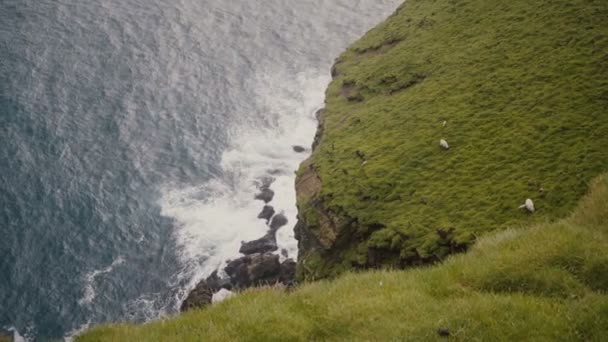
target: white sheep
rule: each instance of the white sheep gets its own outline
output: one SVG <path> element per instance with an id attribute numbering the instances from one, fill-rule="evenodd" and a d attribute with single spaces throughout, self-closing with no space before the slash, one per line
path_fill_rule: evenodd
<path id="1" fill-rule="evenodd" d="M 528 197 L 523 205 L 519 206 L 520 210 L 521 209 L 525 208 L 527 210 L 531 213 L 533 213 L 535 210 L 534 203 L 531 198 L 530 200 Z"/>
<path id="2" fill-rule="evenodd" d="M 443 123 L 443 127 L 446 127 L 447 125 L 447 120 L 444 120 Z"/>
<path id="3" fill-rule="evenodd" d="M 212 303 L 215 304 L 219 303 L 235 295 L 233 292 L 222 288 L 221 290 L 214 294 L 213 293 L 212 299 Z"/>
<path id="4" fill-rule="evenodd" d="M 449 145 L 446 140 L 442 139 L 440 141 L 440 146 L 445 149 L 449 149 Z"/>

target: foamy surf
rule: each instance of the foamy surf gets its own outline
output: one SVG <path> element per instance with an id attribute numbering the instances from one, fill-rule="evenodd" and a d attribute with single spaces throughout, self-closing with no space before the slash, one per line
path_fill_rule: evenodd
<path id="1" fill-rule="evenodd" d="M 192 287 L 202 278 L 224 265 L 227 260 L 237 258 L 242 241 L 254 240 L 263 236 L 268 230 L 266 222 L 257 218 L 264 205 L 263 201 L 253 200 L 258 190 L 255 183 L 268 176 L 274 179 L 271 188 L 276 193 L 269 205 L 273 206 L 277 214 L 281 213 L 287 217 L 289 223 L 277 231 L 277 243 L 280 251 L 285 250 L 290 258 L 297 258 L 297 242 L 294 237 L 293 228 L 296 222 L 297 211 L 295 203 L 295 171 L 310 152 L 296 153 L 293 149 L 294 145 L 310 148 L 316 129 L 316 122 L 314 114 L 323 103 L 325 89 L 331 77 L 320 71 L 312 71 L 276 78 L 267 73 L 257 79 L 253 89 L 257 89 L 257 99 L 268 114 L 266 127 L 258 127 L 252 122 L 231 127 L 232 136 L 230 148 L 223 153 L 221 163 L 223 177 L 198 186 L 184 189 L 166 185 L 162 191 L 161 205 L 163 214 L 176 220 L 175 238 L 180 249 L 178 253 L 185 268 L 179 277 L 189 279 L 188 288 Z"/>
<path id="2" fill-rule="evenodd" d="M 20 333 L 15 327 L 11 326 L 9 327 L 4 327 L 4 329 L 10 333 L 12 333 L 12 341 L 17 342 L 26 342 L 29 340 L 24 335 L 20 334 Z"/>
<path id="3" fill-rule="evenodd" d="M 95 279 L 100 275 L 107 273 L 112 272 L 115 267 L 124 263 L 124 257 L 120 256 L 114 260 L 111 265 L 99 270 L 95 270 L 88 273 L 84 276 L 84 283 L 83 296 L 78 300 L 79 306 L 88 305 L 92 303 L 96 296 L 94 285 Z"/>

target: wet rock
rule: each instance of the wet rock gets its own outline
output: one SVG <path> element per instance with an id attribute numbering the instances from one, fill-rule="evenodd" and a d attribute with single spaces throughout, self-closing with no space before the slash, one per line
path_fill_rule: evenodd
<path id="1" fill-rule="evenodd" d="M 265 219 L 268 223 L 272 217 L 275 213 L 275 211 L 273 207 L 271 206 L 265 205 L 262 210 L 257 217 L 260 219 Z"/>
<path id="2" fill-rule="evenodd" d="M 274 191 L 267 187 L 261 187 L 259 193 L 255 195 L 255 199 L 264 201 L 265 203 L 269 203 L 274 197 Z"/>
<path id="3" fill-rule="evenodd" d="M 282 250 L 281 248 L 281 255 L 286 258 L 288 257 L 288 252 L 287 250 L 283 248 Z"/>
<path id="4" fill-rule="evenodd" d="M 259 178 L 256 183 L 257 183 L 257 187 L 260 189 L 268 188 L 274 183 L 275 179 L 275 178 L 269 176 L 265 176 L 260 178 Z"/>
<path id="5" fill-rule="evenodd" d="M 297 263 L 292 259 L 287 259 L 281 263 L 280 272 L 280 282 L 288 286 L 293 284 L 295 282 L 296 270 Z"/>
<path id="6" fill-rule="evenodd" d="M 275 180 L 275 178 L 267 176 L 266 177 L 262 177 L 256 181 L 256 185 L 260 192 L 255 195 L 255 199 L 264 201 L 266 203 L 271 202 L 274 196 L 274 191 L 269 188 Z"/>
<path id="7" fill-rule="evenodd" d="M 223 278 L 218 275 L 218 271 L 214 271 L 208 278 L 207 276 L 206 282 L 209 287 L 214 293 L 219 291 L 222 289 L 230 290 L 232 289 L 232 285 L 230 282 L 230 278 Z"/>
<path id="8" fill-rule="evenodd" d="M 204 307 L 212 303 L 212 299 L 213 293 L 212 289 L 210 288 L 205 280 L 201 280 L 197 285 L 194 290 L 191 291 L 186 299 L 182 304 L 180 308 L 180 311 L 184 312 L 192 309 Z"/>
<path id="9" fill-rule="evenodd" d="M 245 288 L 264 285 L 274 284 L 279 281 L 281 274 L 281 265 L 279 261 L 279 256 L 269 253 L 259 254 L 248 255 L 230 262 L 225 269 L 226 273 L 230 276 L 232 284 L 237 288 Z"/>
<path id="10" fill-rule="evenodd" d="M 288 219 L 286 218 L 284 214 L 278 214 L 273 217 L 271 221 L 270 226 L 271 231 L 276 231 L 280 228 L 288 223 Z"/>
<path id="11" fill-rule="evenodd" d="M 271 170 L 267 170 L 267 173 L 271 175 L 279 175 L 284 174 L 284 171 L 280 169 L 269 169 Z"/>
<path id="12" fill-rule="evenodd" d="M 302 153 L 306 151 L 307 150 L 303 147 L 298 145 L 293 145 L 295 146 L 292 146 L 293 151 L 297 153 Z"/>
<path id="13" fill-rule="evenodd" d="M 243 254 L 248 255 L 259 253 L 265 253 L 275 251 L 278 249 L 275 234 L 272 232 L 267 234 L 263 237 L 259 239 L 247 242 L 242 242 L 239 252 Z"/>

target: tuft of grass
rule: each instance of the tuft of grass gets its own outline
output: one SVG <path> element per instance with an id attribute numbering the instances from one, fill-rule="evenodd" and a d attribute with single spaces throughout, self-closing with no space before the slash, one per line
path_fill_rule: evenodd
<path id="1" fill-rule="evenodd" d="M 335 279 L 306 284 L 289 293 L 273 289 L 249 290 L 218 305 L 186 313 L 176 317 L 139 326 L 127 324 L 99 326 L 76 338 L 81 342 L 110 341 L 295 341 L 325 340 L 334 341 L 404 340 L 411 341 L 446 340 L 438 332 L 449 333 L 451 341 L 603 341 L 608 334 L 608 184 L 608 173 L 592 182 L 590 193 L 582 199 L 574 213 L 567 218 L 554 222 L 537 223 L 527 228 L 512 228 L 482 237 L 469 253 L 449 257 L 440 265 L 403 271 L 371 271 L 345 274 Z"/>
<path id="2" fill-rule="evenodd" d="M 343 218 L 332 228 L 338 233 L 330 248 L 312 253 L 304 246 L 300 255 L 300 266 L 307 263 L 309 254 L 317 258 L 300 274 L 307 279 L 331 276 L 354 267 L 402 267 L 433 262 L 470 247 L 476 238 L 494 230 L 561 218 L 571 211 L 593 177 L 608 169 L 608 2 L 603 0 L 434 0 L 408 0 L 391 17 L 368 33 L 339 58 L 333 70 L 335 77 L 328 89 L 323 117 L 323 134 L 311 159 L 303 168 L 312 168 L 323 184 L 314 197 L 299 195 L 300 218 L 310 231 L 323 231 L 318 218 L 329 214 Z M 527 197 L 534 200 L 537 210 L 533 215 L 517 208 Z M 440 138 L 447 140 L 451 149 L 443 150 L 439 145 Z"/>

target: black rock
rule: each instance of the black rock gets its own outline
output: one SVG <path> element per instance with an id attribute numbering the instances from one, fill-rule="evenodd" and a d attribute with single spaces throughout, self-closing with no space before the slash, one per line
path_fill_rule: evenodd
<path id="1" fill-rule="evenodd" d="M 274 196 L 274 191 L 270 189 L 270 187 L 275 180 L 275 178 L 267 176 L 266 177 L 262 177 L 256 181 L 257 185 L 257 189 L 258 188 L 260 192 L 259 193 L 255 195 L 255 199 L 264 201 L 266 203 L 271 202 Z"/>
<path id="2" fill-rule="evenodd" d="M 339 73 L 337 69 L 337 60 L 333 66 L 332 66 L 330 71 L 332 78 L 332 79 L 337 77 L 338 75 L 339 77 Z"/>
<path id="3" fill-rule="evenodd" d="M 444 337 L 449 337 L 451 334 L 449 330 L 450 329 L 444 328 L 439 328 L 437 332 L 439 336 Z"/>
<path id="4" fill-rule="evenodd" d="M 210 288 L 205 280 L 201 280 L 197 285 L 189 294 L 185 300 L 180 307 L 180 311 L 184 312 L 191 309 L 204 307 L 212 303 L 212 299 L 213 293 L 212 289 Z"/>
<path id="5" fill-rule="evenodd" d="M 217 271 L 214 271 L 208 278 L 207 276 L 206 282 L 209 287 L 212 291 L 214 293 L 215 293 L 222 289 L 230 290 L 232 289 L 232 285 L 230 282 L 230 278 L 222 278 L 219 276 Z"/>
<path id="6" fill-rule="evenodd" d="M 281 255 L 286 258 L 288 257 L 288 251 L 285 249 L 281 249 Z"/>
<path id="7" fill-rule="evenodd" d="M 292 259 L 286 259 L 281 265 L 280 278 L 280 282 L 288 286 L 293 285 L 294 281 L 295 283 L 296 269 L 297 263 Z"/>
<path id="8" fill-rule="evenodd" d="M 273 254 L 267 253 L 252 256 L 251 262 L 248 269 L 251 281 L 255 284 L 260 285 L 271 284 L 276 283 L 279 279 L 281 270 L 279 260 L 279 256 Z"/>
<path id="9" fill-rule="evenodd" d="M 270 227 L 271 231 L 275 231 L 275 232 L 281 227 L 287 224 L 288 223 L 288 219 L 282 214 L 276 214 L 272 219 L 270 223 Z"/>
<path id="10" fill-rule="evenodd" d="M 297 153 L 302 153 L 306 151 L 307 150 L 303 147 L 298 145 L 293 145 L 295 146 L 292 146 L 293 151 Z"/>
<path id="11" fill-rule="evenodd" d="M 279 256 L 269 253 L 259 254 L 248 255 L 230 262 L 225 269 L 226 273 L 230 276 L 232 284 L 237 288 L 248 288 L 248 287 L 265 285 L 277 283 L 280 279 L 281 275 L 281 265 L 279 262 Z"/>
<path id="12" fill-rule="evenodd" d="M 268 205 L 265 205 L 262 210 L 257 217 L 260 219 L 264 219 L 268 222 L 272 217 L 274 215 L 275 211 L 273 207 Z"/>
<path id="13" fill-rule="evenodd" d="M 276 241 L 276 235 L 272 232 L 270 232 L 263 237 L 259 239 L 247 242 L 243 242 L 239 250 L 240 253 L 247 255 L 259 253 L 265 253 L 275 251 L 279 248 L 278 247 Z"/>
<path id="14" fill-rule="evenodd" d="M 263 202 L 268 203 L 273 200 L 274 195 L 274 191 L 267 187 L 260 187 L 260 191 L 259 193 L 255 195 L 255 199 L 265 201 Z"/>

